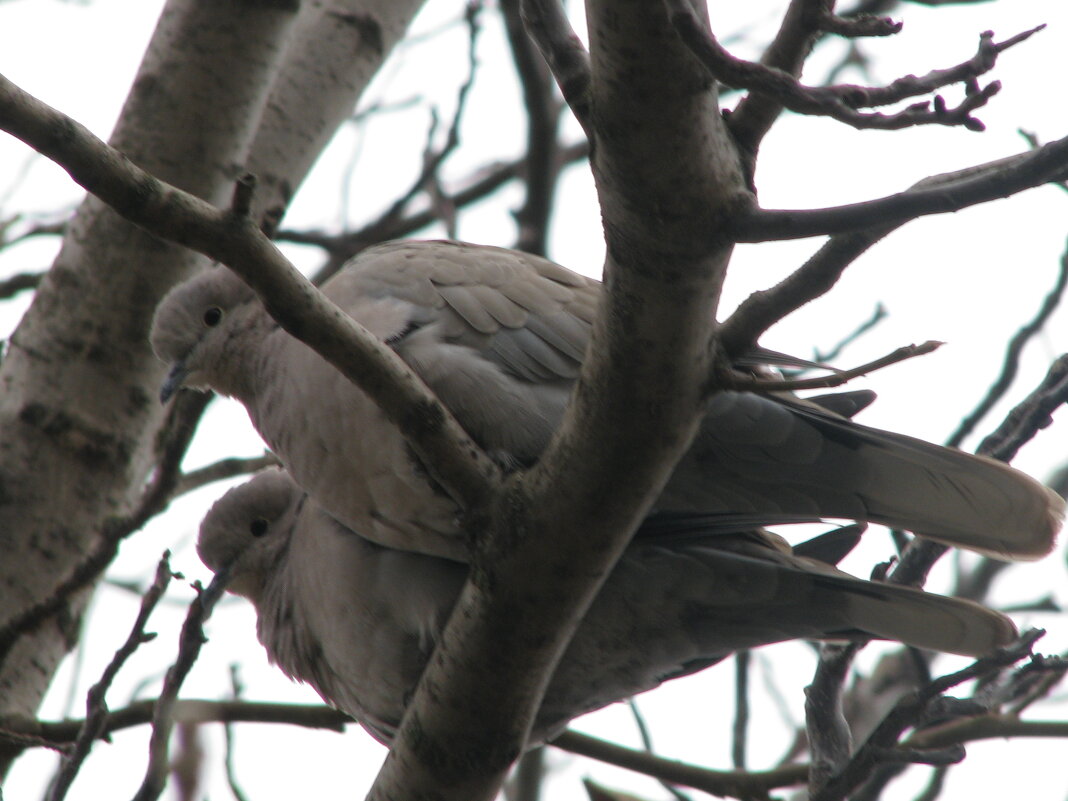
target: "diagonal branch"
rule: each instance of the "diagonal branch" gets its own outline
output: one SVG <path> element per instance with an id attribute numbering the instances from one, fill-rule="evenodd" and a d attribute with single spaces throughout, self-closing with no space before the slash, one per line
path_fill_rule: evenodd
<path id="1" fill-rule="evenodd" d="M 1036 150 L 1001 159 L 951 174 L 925 179 L 909 190 L 869 201 L 824 209 L 786 210 L 751 209 L 738 215 L 734 230 L 738 242 L 759 242 L 835 234 L 877 226 L 898 226 L 912 219 L 933 214 L 959 211 L 970 206 L 1009 196 L 1054 181 L 1063 180 L 1068 169 L 1068 136 L 1049 143 Z"/>
<path id="2" fill-rule="evenodd" d="M 557 82 L 565 100 L 589 138 L 591 133 L 590 85 L 591 79 L 590 58 L 571 26 L 559 0 L 521 0 L 521 16 L 530 36 L 537 45 Z"/>
<path id="3" fill-rule="evenodd" d="M 130 221 L 228 265 L 257 291 L 271 315 L 292 335 L 310 345 L 371 396 L 407 437 L 426 464 L 435 467 L 435 478 L 467 509 L 481 506 L 499 472 L 428 389 L 394 353 L 317 291 L 278 251 L 253 220 L 213 206 L 147 174 L 76 122 L 25 93 L 0 75 L 0 126 L 62 166 L 76 182 L 102 199 Z M 236 197 L 247 195 L 247 190 L 238 190 Z"/>

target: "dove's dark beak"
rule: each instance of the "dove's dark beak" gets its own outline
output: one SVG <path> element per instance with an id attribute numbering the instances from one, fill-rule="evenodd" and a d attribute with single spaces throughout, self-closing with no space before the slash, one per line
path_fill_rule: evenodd
<path id="1" fill-rule="evenodd" d="M 188 371 L 183 360 L 178 360 L 173 366 L 161 387 L 159 396 L 161 403 L 167 403 L 170 399 L 182 386 L 184 381 L 188 374 Z"/>

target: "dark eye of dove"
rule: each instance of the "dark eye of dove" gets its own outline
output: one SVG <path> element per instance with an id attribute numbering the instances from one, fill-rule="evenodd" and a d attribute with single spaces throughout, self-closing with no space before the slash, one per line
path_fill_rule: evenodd
<path id="1" fill-rule="evenodd" d="M 217 306 L 213 306 L 206 310 L 203 315 L 203 321 L 206 326 L 210 327 L 214 327 L 220 323 L 223 317 L 223 310 Z"/>

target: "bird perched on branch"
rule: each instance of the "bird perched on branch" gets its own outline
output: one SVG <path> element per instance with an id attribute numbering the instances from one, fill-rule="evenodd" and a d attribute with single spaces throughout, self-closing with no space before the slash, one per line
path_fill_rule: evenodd
<path id="1" fill-rule="evenodd" d="M 606 580 L 571 641 L 548 686 L 528 744 L 533 745 L 552 737 L 575 717 L 716 663 L 736 650 L 797 638 L 886 638 L 925 648 L 977 656 L 1013 641 L 1017 631 L 1006 617 L 972 602 L 939 596 L 907 587 L 860 580 L 816 559 L 796 556 L 782 539 L 766 531 L 724 535 L 713 522 L 710 536 L 701 535 L 701 518 L 658 520 L 655 535 L 647 537 L 641 529 Z M 467 567 L 449 559 L 384 548 L 347 529 L 327 514 L 281 470 L 268 470 L 218 499 L 201 524 L 197 551 L 213 572 L 232 564 L 229 589 L 255 604 L 258 636 L 271 658 L 289 677 L 310 684 L 329 703 L 353 716 L 382 741 L 389 742 L 466 578 Z M 678 526 L 681 538 L 671 537 L 672 526 Z"/>
<path id="2" fill-rule="evenodd" d="M 829 410 L 834 400 L 816 404 L 791 396 L 722 391 L 712 395 L 698 433 L 655 504 L 657 511 L 719 515 L 728 529 L 834 518 L 882 523 L 1002 558 L 1034 558 L 1049 552 L 1064 513 L 1064 500 L 1031 478 L 1003 464 L 855 423 Z M 560 421 L 585 353 L 601 285 L 544 259 L 514 251 L 452 242 L 390 242 L 362 252 L 322 287 L 325 294 L 394 351 L 417 373 L 481 447 L 504 463 L 523 467 L 536 461 Z M 250 288 L 228 270 L 216 269 L 173 288 L 157 309 L 151 337 L 156 354 L 173 366 L 161 396 L 166 400 L 178 387 L 211 388 L 242 401 L 256 428 L 303 488 L 342 523 L 381 545 L 466 561 L 468 555 L 455 503 L 439 488 L 399 432 L 364 392 L 273 321 Z"/>

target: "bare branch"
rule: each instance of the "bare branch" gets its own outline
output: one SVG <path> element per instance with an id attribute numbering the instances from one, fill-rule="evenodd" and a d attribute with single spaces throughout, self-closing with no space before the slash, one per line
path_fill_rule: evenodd
<path id="1" fill-rule="evenodd" d="M 994 43 L 992 31 L 981 34 L 978 51 L 972 59 L 948 69 L 933 71 L 922 77 L 909 76 L 884 87 L 865 87 L 850 85 L 811 87 L 803 85 L 789 72 L 736 58 L 726 51 L 699 21 L 685 0 L 665 0 L 671 13 L 673 25 L 681 38 L 704 65 L 712 77 L 730 86 L 770 95 L 785 107 L 799 114 L 826 116 L 860 129 L 894 130 L 924 124 L 960 125 L 972 130 L 983 130 L 983 124 L 970 113 L 986 103 L 1001 87 L 996 81 L 979 90 L 974 80 L 994 67 L 998 53 L 1032 36 L 1044 26 L 1020 34 L 1000 43 Z M 916 103 L 899 112 L 890 114 L 859 112 L 855 109 L 883 106 L 931 93 L 942 87 L 959 82 L 965 82 L 966 97 L 958 107 L 950 109 L 938 95 L 933 100 Z"/>
<path id="2" fill-rule="evenodd" d="M 1068 136 L 1045 145 L 1037 150 L 998 160 L 947 176 L 934 176 L 918 183 L 915 188 L 874 200 L 823 209 L 785 210 L 752 209 L 740 215 L 735 228 L 737 242 L 771 241 L 841 233 L 867 228 L 896 227 L 912 219 L 933 214 L 959 211 L 970 206 L 1013 195 L 1025 190 L 1063 179 L 1068 167 Z"/>
<path id="3" fill-rule="evenodd" d="M 13 276 L 0 282 L 0 300 L 10 298 L 23 291 L 36 288 L 44 276 L 42 271 L 37 273 L 20 273 Z"/>
<path id="4" fill-rule="evenodd" d="M 181 699 L 174 703 L 172 711 L 175 722 L 206 723 L 232 723 L 243 722 L 294 725 L 306 728 L 343 732 L 346 726 L 354 721 L 343 713 L 323 705 L 305 705 L 282 703 Z M 43 721 L 6 718 L 0 731 L 0 741 L 15 742 L 21 745 L 57 748 L 64 748 L 75 741 L 85 723 L 81 720 Z M 121 709 L 108 711 L 97 737 L 105 739 L 115 732 L 152 722 L 156 699 L 135 702 Z"/>
<path id="5" fill-rule="evenodd" d="M 856 378 L 897 363 L 933 352 L 945 343 L 931 340 L 919 345 L 904 346 L 878 359 L 849 370 L 840 370 L 831 375 L 808 379 L 793 379 L 777 380 L 752 378 L 732 373 L 724 377 L 716 377 L 716 384 L 737 391 L 772 392 L 830 388 L 840 386 Z"/>
<path id="6" fill-rule="evenodd" d="M 735 769 L 744 770 L 747 764 L 747 755 L 749 712 L 749 679 L 751 660 L 751 652 L 748 648 L 739 651 L 734 655 L 735 671 L 735 713 L 732 729 L 732 764 Z"/>
<path id="7" fill-rule="evenodd" d="M 207 588 L 202 589 L 198 583 L 193 583 L 198 595 L 191 604 L 180 634 L 178 655 L 175 662 L 167 671 L 161 693 L 155 704 L 152 719 L 152 732 L 149 744 L 149 760 L 143 783 L 134 797 L 134 801 L 155 801 L 163 791 L 168 767 L 168 747 L 171 733 L 176 723 L 173 711 L 180 688 L 199 655 L 201 647 L 207 640 L 202 626 L 210 616 L 216 603 L 222 595 L 230 578 L 228 566 L 220 570 Z"/>
<path id="8" fill-rule="evenodd" d="M 548 66 L 525 30 L 520 11 L 521 0 L 504 0 L 501 5 L 513 58 L 522 88 L 527 115 L 527 148 L 525 174 L 526 194 L 523 206 L 514 213 L 519 230 L 516 249 L 546 256 L 549 221 L 560 168 L 557 131 L 562 105 L 558 98 Z"/>
<path id="9" fill-rule="evenodd" d="M 1068 355 L 1063 355 L 1056 360 L 1039 386 L 1021 403 L 1012 410 L 999 428 L 983 440 L 976 452 L 1010 463 L 1020 448 L 1034 437 L 1038 431 L 1050 425 L 1052 412 L 1068 400 Z"/>
<path id="10" fill-rule="evenodd" d="M 809 768 L 804 765 L 790 765 L 767 771 L 718 771 L 656 756 L 648 753 L 629 749 L 573 731 L 567 731 L 550 743 L 555 747 L 659 779 L 666 782 L 693 788 L 718 796 L 746 799 L 766 797 L 769 791 L 777 788 L 795 786 L 805 782 Z"/>
<path id="11" fill-rule="evenodd" d="M 791 0 L 775 38 L 762 55 L 760 64 L 767 68 L 781 71 L 796 78 L 800 75 L 806 59 L 820 34 L 827 4 L 822 0 Z M 728 125 L 749 163 L 749 170 L 753 171 L 756 153 L 760 143 L 784 108 L 783 103 L 770 94 L 753 92 L 742 99 L 728 118 Z"/>
<path id="12" fill-rule="evenodd" d="M 1027 344 L 1041 331 L 1052 314 L 1058 308 L 1068 281 L 1068 250 L 1062 255 L 1056 282 L 1043 301 L 1036 315 L 1014 335 L 1007 346 L 1001 372 L 985 396 L 972 412 L 968 414 L 946 442 L 947 447 L 959 447 L 962 442 L 1008 390 L 1018 371 L 1020 355 Z"/>
<path id="13" fill-rule="evenodd" d="M 281 463 L 274 454 L 266 453 L 262 456 L 245 458 L 232 457 L 220 460 L 197 470 L 182 474 L 174 491 L 175 496 L 184 494 L 210 483 L 256 472 Z"/>
<path id="14" fill-rule="evenodd" d="M 89 689 L 86 702 L 87 710 L 86 718 L 75 740 L 72 748 L 62 765 L 50 790 L 49 801 L 62 801 L 88 754 L 94 741 L 102 735 L 108 714 L 108 709 L 105 696 L 118 672 L 129 658 L 141 645 L 154 639 L 156 635 L 145 631 L 148 619 L 166 590 L 172 577 L 169 561 L 169 552 L 165 552 L 158 565 L 154 581 L 143 596 L 141 606 L 129 636 L 105 669 L 100 680 Z"/>
<path id="15" fill-rule="evenodd" d="M 870 201 L 872 208 L 883 208 L 882 212 L 875 214 L 867 228 L 835 234 L 802 266 L 773 288 L 756 292 L 746 299 L 722 325 L 719 334 L 720 344 L 729 357 L 736 358 L 752 347 L 761 335 L 777 321 L 831 289 L 847 267 L 869 248 L 912 217 L 886 213 L 888 209 L 908 207 L 910 197 L 922 197 L 927 204 L 957 197 L 963 199 L 971 190 L 982 190 L 983 194 L 970 197 L 976 203 L 1001 195 L 1001 189 L 994 189 L 999 183 L 1003 189 L 1014 187 L 1008 194 L 1044 182 L 1068 165 L 1068 136 L 1056 143 L 1056 150 L 1045 151 L 1040 163 L 1029 161 L 1044 151 L 1020 155 L 950 173 L 925 178 L 908 191 L 879 201 Z M 857 207 L 839 207 L 849 217 Z M 780 222 L 795 212 L 773 212 L 784 215 Z M 836 210 L 825 210 L 833 218 Z M 859 223 L 863 214 L 853 218 Z M 804 217 L 808 212 L 796 212 Z M 818 218 L 824 212 L 814 212 Z M 766 212 L 756 211 L 758 217 Z"/>
<path id="16" fill-rule="evenodd" d="M 590 93 L 591 71 L 589 55 L 571 27 L 559 0 L 521 0 L 521 14 L 529 34 L 537 45 L 554 76 L 566 102 L 589 137 L 591 133 L 590 106 Z"/>
<path id="17" fill-rule="evenodd" d="M 310 345 L 374 398 L 403 432 L 443 486 L 466 508 L 478 508 L 499 471 L 409 368 L 393 352 L 324 297 L 280 254 L 254 221 L 214 207 L 145 173 L 73 120 L 24 93 L 4 78 L 0 78 L 0 126 L 61 165 L 78 183 L 101 198 L 129 220 L 230 266 L 258 292 L 272 315 L 286 331 Z"/>

